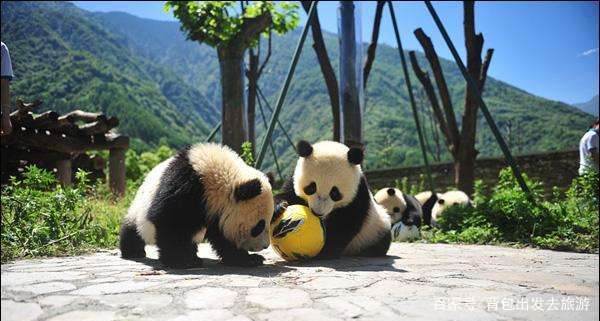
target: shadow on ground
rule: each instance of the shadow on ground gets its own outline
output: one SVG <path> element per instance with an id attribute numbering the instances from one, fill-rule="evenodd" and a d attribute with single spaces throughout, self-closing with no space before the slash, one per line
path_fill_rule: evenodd
<path id="1" fill-rule="evenodd" d="M 408 272 L 408 271 L 394 267 L 395 260 L 401 258 L 397 256 L 387 256 L 383 257 L 343 257 L 338 259 L 324 260 L 316 260 L 289 262 L 285 261 L 278 261 L 273 264 L 265 263 L 267 264 L 257 267 L 243 267 L 229 266 L 222 264 L 219 260 L 207 258 L 202 259 L 203 265 L 202 267 L 186 269 L 172 269 L 165 267 L 158 259 L 149 258 L 133 259 L 132 261 L 138 262 L 151 267 L 155 270 L 164 270 L 167 274 L 182 275 L 215 275 L 242 274 L 260 277 L 270 277 L 291 271 L 295 268 L 302 267 L 324 267 L 331 268 L 338 271 L 383 271 Z"/>
<path id="2" fill-rule="evenodd" d="M 407 270 L 401 269 L 394 266 L 395 261 L 401 257 L 397 256 L 391 256 L 389 255 L 384 257 L 343 257 L 338 259 L 324 260 L 315 260 L 291 262 L 281 261 L 274 264 L 276 266 L 303 267 L 324 267 L 331 268 L 338 271 L 383 271 L 404 272 L 408 272 Z"/>
<path id="3" fill-rule="evenodd" d="M 270 277 L 284 273 L 292 270 L 290 267 L 268 264 L 256 267 L 241 267 L 224 265 L 219 260 L 208 258 L 202 258 L 203 265 L 202 267 L 186 269 L 171 269 L 163 265 L 159 260 L 146 257 L 147 258 L 135 259 L 131 260 L 151 267 L 155 270 L 164 270 L 167 274 L 182 275 L 229 275 L 227 274 L 237 275 L 241 274 L 260 277 Z"/>

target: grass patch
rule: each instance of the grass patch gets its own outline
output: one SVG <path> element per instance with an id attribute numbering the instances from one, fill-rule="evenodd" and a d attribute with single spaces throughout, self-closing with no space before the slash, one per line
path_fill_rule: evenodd
<path id="1" fill-rule="evenodd" d="M 148 172 L 162 161 L 173 155 L 174 151 L 165 145 L 139 154 L 130 149 L 126 155 L 127 186 L 125 195 L 120 198 L 113 197 L 105 182 L 90 182 L 87 173 L 80 171 L 75 174 L 74 186 L 67 188 L 61 187 L 53 173 L 34 166 L 28 166 L 22 176 L 18 178 L 12 177 L 10 183 L 2 187 L 1 254 L 1 262 L 22 258 L 45 256 L 73 255 L 102 248 L 113 248 L 117 246 L 120 223 L 139 186 Z M 104 158 L 108 156 L 106 151 L 99 152 Z"/>
<path id="2" fill-rule="evenodd" d="M 115 200 L 104 184 L 90 185 L 85 172 L 77 172 L 74 186 L 70 188 L 62 188 L 52 173 L 29 165 L 20 180 L 13 178 L 9 184 L 2 189 L 1 254 L 1 261 L 5 262 L 13 259 L 43 256 L 70 255 L 100 248 L 112 248 L 118 244 L 118 231 L 121 218 L 125 212 L 133 193 L 129 193 L 123 198 Z"/>

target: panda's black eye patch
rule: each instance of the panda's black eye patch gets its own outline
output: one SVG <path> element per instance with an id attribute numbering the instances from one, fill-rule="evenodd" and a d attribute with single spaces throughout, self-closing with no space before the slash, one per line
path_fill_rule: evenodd
<path id="1" fill-rule="evenodd" d="M 398 207 L 394 207 L 393 210 L 394 213 L 396 213 L 400 212 L 400 208 Z"/>
<path id="2" fill-rule="evenodd" d="M 339 190 L 335 185 L 331 190 L 329 194 L 332 200 L 334 201 L 338 201 L 342 199 L 342 195 L 339 191 Z"/>
<path id="3" fill-rule="evenodd" d="M 311 182 L 310 184 L 305 187 L 304 187 L 303 191 L 304 189 L 305 194 L 310 195 L 316 193 L 317 187 L 315 182 Z"/>
<path id="4" fill-rule="evenodd" d="M 251 229 L 251 233 L 252 237 L 256 237 L 262 233 L 264 231 L 265 227 L 265 221 L 266 220 L 262 219 Z"/>

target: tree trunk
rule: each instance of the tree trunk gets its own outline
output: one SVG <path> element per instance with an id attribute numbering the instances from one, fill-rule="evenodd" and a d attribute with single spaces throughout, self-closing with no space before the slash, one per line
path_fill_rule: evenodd
<path id="1" fill-rule="evenodd" d="M 477 154 L 475 147 L 475 142 L 478 102 L 475 94 L 467 85 L 466 90 L 464 112 L 462 119 L 461 137 L 461 141 L 459 150 L 455 164 L 455 183 L 459 189 L 470 195 L 473 191 L 475 177 L 474 173 L 475 167 L 475 161 Z M 467 70 L 471 78 L 475 80 L 480 80 L 482 65 L 481 53 L 484 40 L 482 34 L 475 34 L 474 9 L 474 1 L 464 1 L 464 29 L 465 43 L 467 55 Z"/>
<path id="2" fill-rule="evenodd" d="M 357 56 L 354 5 L 353 1 L 342 1 L 340 4 L 340 32 L 340 87 L 343 116 L 343 122 L 344 142 L 347 146 L 354 147 L 363 147 L 362 140 L 362 115 L 357 77 L 356 62 Z"/>
<path id="3" fill-rule="evenodd" d="M 252 154 L 254 158 L 255 152 L 255 113 L 256 109 L 257 87 L 258 78 L 259 56 L 258 54 L 254 54 L 254 50 L 250 50 L 249 59 L 248 78 L 247 111 L 248 133 L 248 141 L 250 141 L 252 145 Z"/>
<path id="4" fill-rule="evenodd" d="M 340 106 L 338 84 L 335 72 L 330 62 L 323 38 L 318 15 L 317 8 L 315 8 L 315 17 L 311 21 L 311 28 L 313 40 L 313 48 L 316 54 L 325 82 L 329 96 L 331 105 L 333 122 L 333 141 L 340 142 L 341 129 L 340 118 Z M 312 1 L 301 1 L 304 10 L 308 13 Z"/>
<path id="5" fill-rule="evenodd" d="M 221 79 L 222 105 L 222 143 L 228 146 L 238 153 L 241 153 L 241 146 L 247 139 L 244 103 L 244 95 L 243 58 L 243 50 L 227 48 L 219 48 L 218 51 Z"/>

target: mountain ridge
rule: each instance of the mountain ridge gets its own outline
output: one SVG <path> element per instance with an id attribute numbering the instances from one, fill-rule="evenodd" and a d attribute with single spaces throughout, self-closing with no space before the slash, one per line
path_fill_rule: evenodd
<path id="1" fill-rule="evenodd" d="M 600 99 L 598 94 L 594 96 L 589 100 L 585 102 L 572 104 L 574 105 L 573 106 L 585 112 L 594 116 L 598 117 L 599 113 Z"/>
<path id="2" fill-rule="evenodd" d="M 85 11 L 78 12 L 92 24 L 109 34 L 117 49 L 131 54 L 132 66 L 121 66 L 110 57 L 106 58 L 112 67 L 121 68 L 139 78 L 143 78 L 143 83 L 161 88 L 161 77 L 165 77 L 173 92 L 181 92 L 179 103 L 168 109 L 166 117 L 150 104 L 148 109 L 153 110 L 155 121 L 170 120 L 163 128 L 180 130 L 187 136 L 175 141 L 182 144 L 197 141 L 219 120 L 220 92 L 218 62 L 213 48 L 186 40 L 177 22 L 151 20 L 119 12 L 102 13 Z M 363 127 L 367 154 L 364 168 L 375 168 L 421 164 L 421 158 L 397 50 L 380 43 L 367 88 Z M 510 84 L 488 77 L 484 97 L 497 122 L 515 153 L 574 148 L 580 136 L 580 129 L 589 123 L 591 117 L 564 103 L 548 100 L 531 94 Z M 328 94 L 309 37 L 305 45 L 280 118 L 294 140 L 305 139 L 312 141 L 331 138 L 331 116 Z M 274 37 L 272 56 L 259 83 L 270 104 L 274 105 L 298 39 L 299 29 L 285 35 Z M 459 123 L 464 101 L 464 79 L 452 61 L 440 59 L 449 87 Z M 477 148 L 482 156 L 499 155 L 500 151 L 480 114 L 478 126 Z M 411 76 L 430 149 L 434 149 L 432 124 L 429 120 L 428 103 L 412 71 Z M 290 170 L 295 158 L 293 150 L 277 129 L 274 136 L 274 145 L 280 158 L 280 163 L 286 171 Z M 324 36 L 330 58 L 337 74 L 339 56 L 336 36 L 325 31 Z M 134 126 L 130 126 L 131 134 L 149 146 L 158 144 L 156 136 L 146 137 L 149 133 L 136 131 Z M 264 129 L 260 114 L 257 110 L 257 143 L 261 142 Z M 416 53 L 422 69 L 429 70 L 427 62 L 421 52 Z M 172 91 L 160 90 L 166 101 L 175 101 Z M 442 153 L 437 161 L 447 161 L 452 158 L 442 145 Z M 273 162 L 268 153 L 264 168 L 273 168 Z M 113 80 L 102 82 L 106 86 L 120 86 Z M 2 31 L 5 35 L 4 2 Z M 84 54 L 96 56 L 94 52 L 84 50 Z M 96 99 L 91 91 L 89 100 Z M 154 70 L 156 74 L 148 74 L 148 70 Z M 181 118 L 189 118 L 183 124 Z M 40 76 L 35 73 L 26 77 Z"/>

